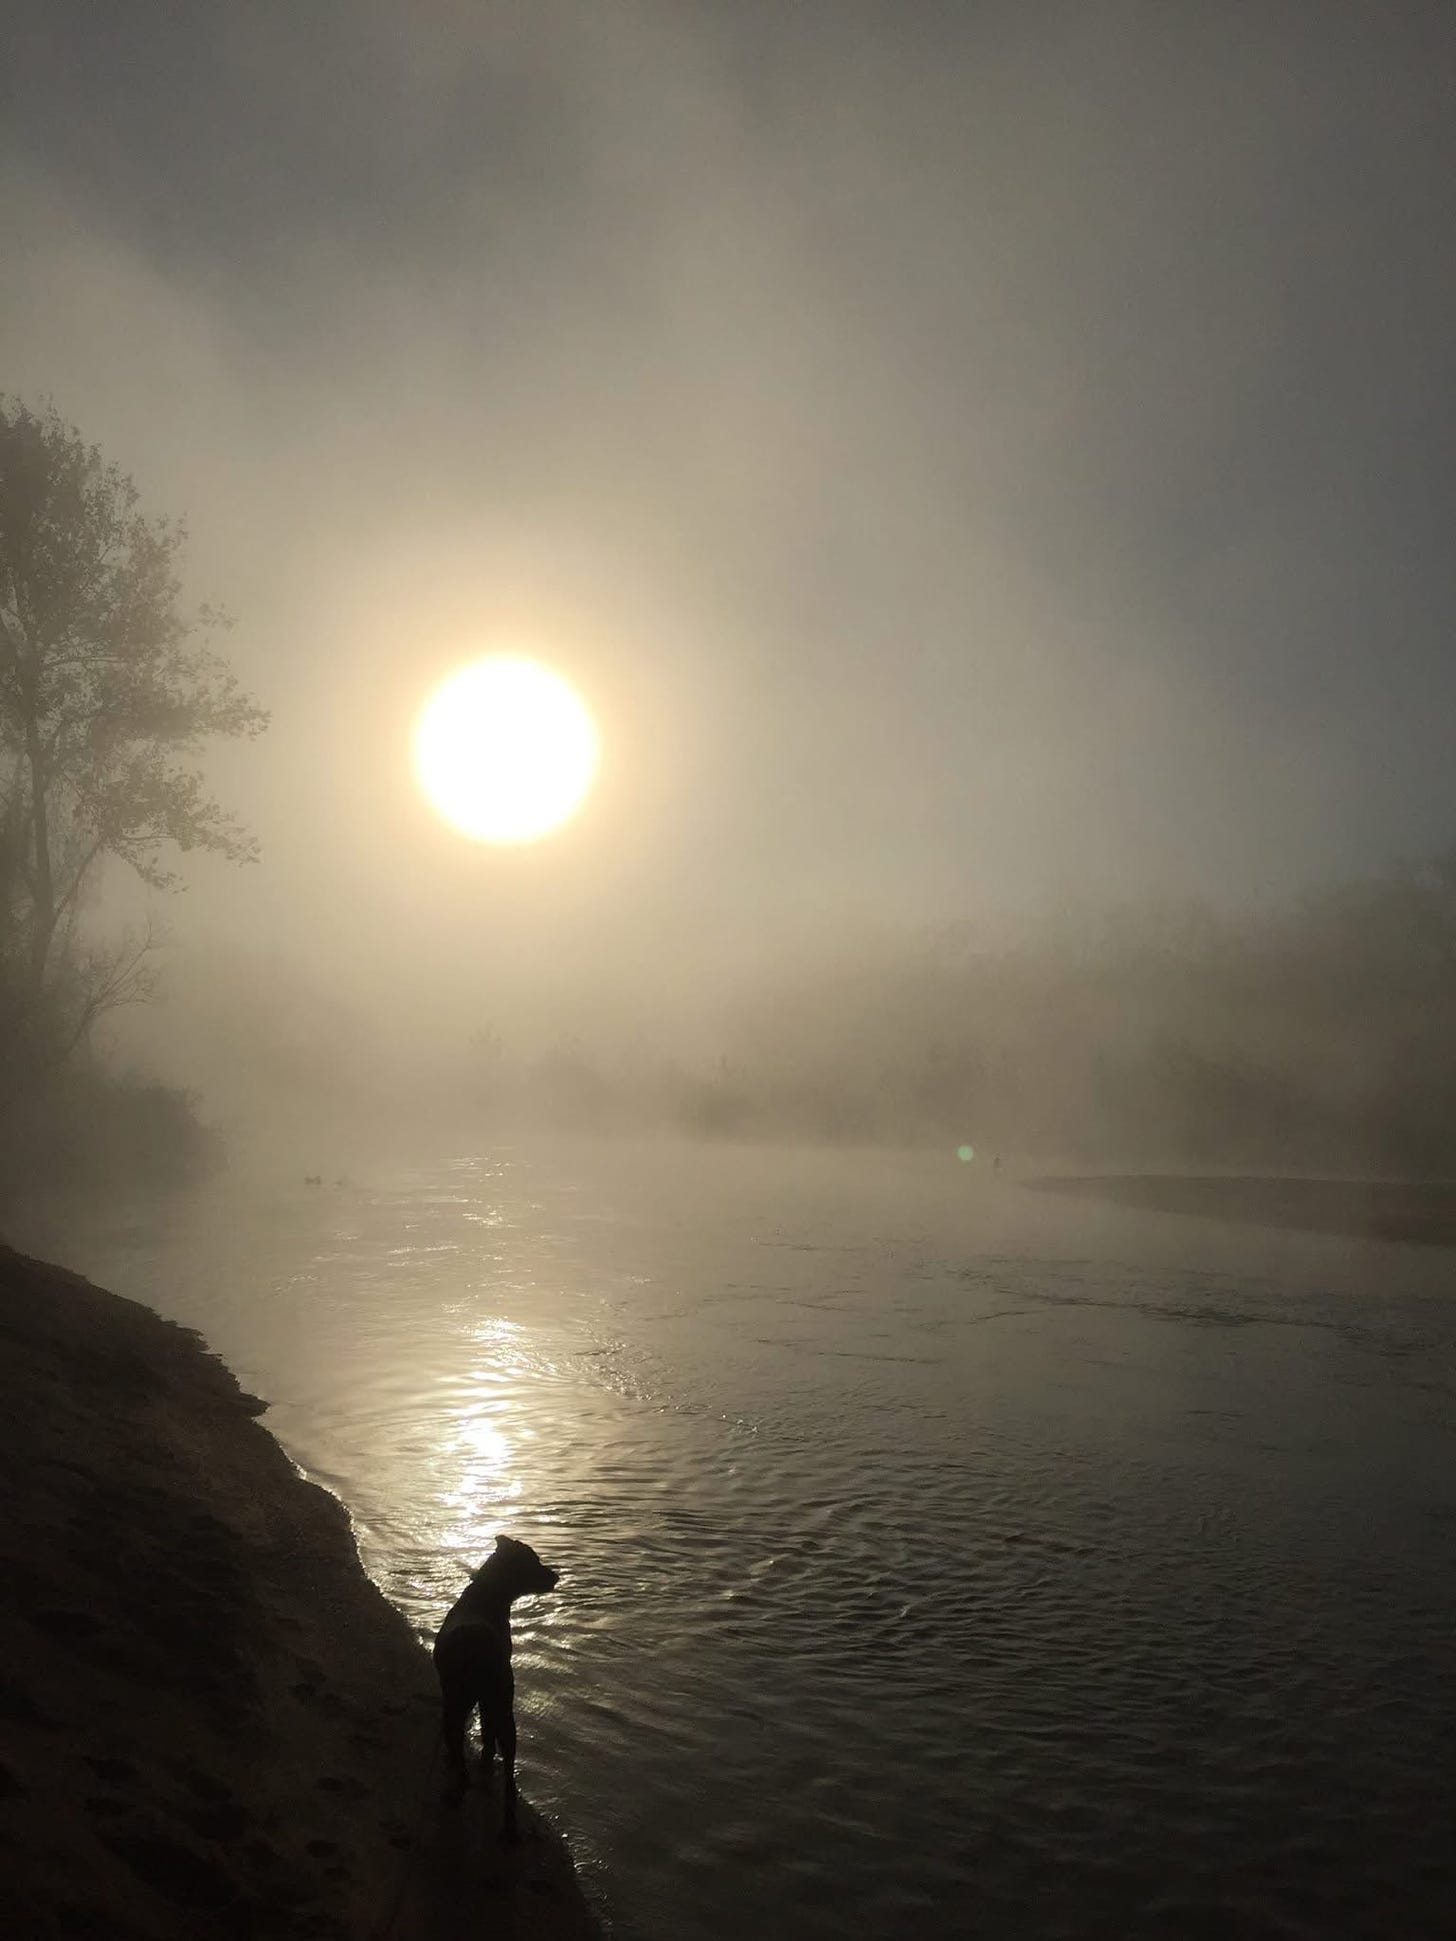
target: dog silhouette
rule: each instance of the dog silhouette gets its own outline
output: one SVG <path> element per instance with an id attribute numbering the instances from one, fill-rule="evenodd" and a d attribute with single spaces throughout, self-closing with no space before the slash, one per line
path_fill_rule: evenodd
<path id="1" fill-rule="evenodd" d="M 469 1786 L 464 1740 L 471 1712 L 479 1707 L 484 1763 L 488 1769 L 498 1744 L 504 1771 L 504 1838 L 517 1839 L 516 1734 L 510 1610 L 516 1598 L 553 1591 L 559 1578 L 527 1544 L 499 1534 L 492 1556 L 472 1574 L 470 1583 L 443 1619 L 432 1648 L 441 1688 L 443 1733 L 449 1774 L 447 1800 L 458 1805 Z"/>

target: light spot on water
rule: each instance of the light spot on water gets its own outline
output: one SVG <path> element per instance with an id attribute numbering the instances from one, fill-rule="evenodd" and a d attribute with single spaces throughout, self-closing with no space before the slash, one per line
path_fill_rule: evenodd
<path id="1" fill-rule="evenodd" d="M 467 1420 L 461 1424 L 459 1438 L 460 1446 L 472 1456 L 494 1469 L 503 1470 L 508 1466 L 511 1450 L 510 1441 L 498 1424 L 487 1416 Z"/>

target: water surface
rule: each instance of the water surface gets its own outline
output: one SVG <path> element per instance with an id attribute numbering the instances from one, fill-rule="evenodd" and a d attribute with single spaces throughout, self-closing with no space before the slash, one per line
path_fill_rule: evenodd
<path id="1" fill-rule="evenodd" d="M 657 1941 L 775 1937 L 1437 1935 L 1456 1931 L 1449 1807 L 1438 1786 L 1456 1726 L 1451 1620 L 1456 1581 L 1456 1329 L 1451 1256 L 1395 1246 L 1238 1229 L 1025 1194 L 952 1157 L 606 1148 L 483 1151 L 313 1189 L 284 1176 L 227 1179 L 190 1200 L 50 1240 L 91 1276 L 197 1326 L 272 1408 L 267 1420 L 297 1460 L 349 1504 L 369 1570 L 425 1632 L 502 1529 L 532 1541 L 564 1574 L 557 1597 L 521 1606 L 517 1637 L 525 1790 L 559 1820 L 622 1934 Z"/>

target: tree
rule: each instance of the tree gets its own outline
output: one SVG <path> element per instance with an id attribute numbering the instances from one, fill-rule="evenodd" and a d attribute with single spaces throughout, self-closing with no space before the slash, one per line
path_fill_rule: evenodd
<path id="1" fill-rule="evenodd" d="M 99 1012 L 138 993 L 150 937 L 100 949 L 83 945 L 75 927 L 86 889 L 105 856 L 120 858 L 156 889 L 176 887 L 168 852 L 202 849 L 242 862 L 256 857 L 256 843 L 207 792 L 194 760 L 206 739 L 261 733 L 268 720 L 206 640 L 227 621 L 217 610 L 182 611 L 179 560 L 186 536 L 182 523 L 142 515 L 135 484 L 50 407 L 39 413 L 0 397 L 0 973 L 11 1054 L 22 1040 L 61 1056 L 83 1039 Z"/>

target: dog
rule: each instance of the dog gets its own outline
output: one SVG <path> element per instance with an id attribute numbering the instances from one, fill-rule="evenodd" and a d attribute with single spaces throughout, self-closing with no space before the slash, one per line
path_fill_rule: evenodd
<path id="1" fill-rule="evenodd" d="M 504 1771 L 504 1837 L 509 1843 L 518 1839 L 515 1767 L 516 1748 L 510 1607 L 519 1596 L 548 1593 L 556 1587 L 559 1573 L 543 1564 L 531 1546 L 500 1534 L 491 1557 L 472 1574 L 470 1583 L 442 1621 L 432 1650 L 441 1689 L 443 1735 L 449 1772 L 447 1802 L 458 1805 L 469 1786 L 464 1740 L 471 1711 L 479 1707 L 484 1764 L 488 1769 L 498 1744 Z"/>

